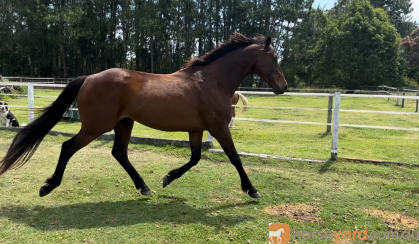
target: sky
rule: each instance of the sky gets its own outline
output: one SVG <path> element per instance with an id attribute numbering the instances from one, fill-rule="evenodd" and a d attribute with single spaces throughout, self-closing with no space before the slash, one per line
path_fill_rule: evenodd
<path id="1" fill-rule="evenodd" d="M 335 5 L 333 4 L 337 1 L 335 0 L 315 0 L 313 6 L 316 7 L 319 5 L 320 5 L 320 7 L 325 9 L 329 9 Z M 411 13 L 412 17 L 412 20 L 417 22 L 418 24 L 419 22 L 419 0 L 412 0 L 412 6 L 414 9 L 415 10 Z"/>

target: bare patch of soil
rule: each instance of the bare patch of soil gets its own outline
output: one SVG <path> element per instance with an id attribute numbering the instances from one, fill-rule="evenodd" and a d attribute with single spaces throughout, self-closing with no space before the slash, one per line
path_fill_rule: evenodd
<path id="1" fill-rule="evenodd" d="M 219 203 L 222 203 L 223 202 L 221 198 L 215 197 L 217 198 L 213 198 L 212 201 Z"/>
<path id="2" fill-rule="evenodd" d="M 300 222 L 321 222 L 321 218 L 316 215 L 318 214 L 316 214 L 319 210 L 317 206 L 313 204 L 299 204 L 295 205 L 286 205 L 272 206 L 265 209 L 265 212 L 281 217 L 286 218 L 292 219 L 292 220 Z"/>
<path id="3" fill-rule="evenodd" d="M 418 229 L 419 227 L 419 220 L 408 215 L 404 213 L 395 213 L 381 210 L 371 209 L 363 209 L 365 210 L 361 210 L 371 216 L 379 217 L 380 218 L 385 222 L 389 229 L 394 230 L 416 229 Z"/>

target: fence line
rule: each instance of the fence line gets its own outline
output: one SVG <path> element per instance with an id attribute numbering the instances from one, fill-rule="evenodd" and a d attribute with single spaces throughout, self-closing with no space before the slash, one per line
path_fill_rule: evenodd
<path id="1" fill-rule="evenodd" d="M 314 125 L 333 125 L 329 123 L 315 122 L 297 121 L 277 120 L 259 119 L 245 118 L 234 118 L 234 120 L 238 120 L 256 122 L 261 122 L 278 123 L 296 124 Z"/>
<path id="2" fill-rule="evenodd" d="M 28 95 L 16 94 L 0 93 L 0 96 L 17 96 L 24 97 L 28 97 Z M 45 96 L 35 95 L 32 97 L 36 97 L 51 98 L 56 98 L 59 96 Z"/>
<path id="3" fill-rule="evenodd" d="M 246 106 L 236 105 L 236 107 L 247 107 L 275 109 L 294 109 L 311 110 L 328 111 L 330 116 L 333 110 L 333 124 L 329 115 L 328 117 L 328 123 L 315 122 L 299 121 L 275 120 L 243 118 L 235 118 L 235 120 L 258 122 L 283 123 L 294 124 L 317 125 L 327 126 L 328 128 L 333 127 L 331 158 L 336 160 L 338 153 L 338 141 L 339 127 L 367 128 L 374 129 L 396 130 L 413 131 L 419 131 L 419 128 L 408 128 L 384 126 L 363 125 L 349 124 L 340 124 L 339 121 L 340 112 L 376 113 L 386 114 L 409 115 L 418 115 L 418 113 L 383 111 L 357 110 L 347 109 L 340 109 L 340 105 L 341 97 L 353 97 L 376 98 L 391 98 L 414 99 L 418 100 L 419 96 L 404 96 L 382 95 L 372 95 L 350 94 L 341 94 L 339 91 L 333 94 L 329 93 L 285 93 L 284 96 L 316 96 L 329 97 L 329 104 L 327 109 L 317 108 L 287 107 L 265 106 L 258 106 L 248 105 Z M 50 97 L 56 98 L 56 96 L 34 96 L 34 87 L 64 87 L 67 85 L 27 83 L 5 83 L 3 84 L 24 85 L 28 85 L 28 95 L 18 95 L 23 96 L 28 96 L 28 106 L 16 105 L 9 105 L 12 107 L 28 108 L 28 117 L 30 122 L 34 119 L 33 112 L 35 108 L 42 108 L 34 106 L 34 97 Z M 269 95 L 276 95 L 271 92 L 253 92 L 243 91 L 242 94 Z M 208 132 L 208 140 L 212 143 L 214 139 Z M 79 110 L 76 108 L 70 108 L 70 110 Z M 333 96 L 335 98 L 333 107 Z M 14 94 L 5 94 L 9 96 Z"/>
<path id="4" fill-rule="evenodd" d="M 33 84 L 34 87 L 47 87 L 60 88 L 64 88 L 68 85 L 64 84 L 45 84 L 37 83 L 19 82 L 2 82 L 1 85 L 9 85 L 24 86 L 28 86 L 28 84 Z"/>
<path id="5" fill-rule="evenodd" d="M 294 124 L 315 125 L 320 125 L 333 126 L 333 123 L 312 122 L 300 121 L 276 120 L 256 119 L 246 118 L 234 118 L 234 120 L 238 120 L 256 122 L 280 123 L 290 124 Z M 415 131 L 419 131 L 419 128 L 413 128 L 397 127 L 381 126 L 367 125 L 347 124 L 339 124 L 339 127 L 345 127 L 364 128 L 377 129 L 394 130 Z"/>
<path id="6" fill-rule="evenodd" d="M 14 108 L 12 107 L 21 108 L 29 108 L 29 106 L 25 105 L 8 105 L 6 106 L 11 107 Z M 31 108 L 38 108 L 41 109 L 45 107 L 38 106 L 34 106 Z"/>
<path id="7" fill-rule="evenodd" d="M 258 108 L 275 109 L 285 109 L 294 110 L 292 109 L 299 110 L 304 110 L 325 111 L 329 111 L 329 110 L 333 111 L 333 108 L 329 109 L 317 108 L 294 107 L 286 107 L 268 106 L 264 106 L 244 105 L 231 105 L 234 107 Z M 363 110 L 343 109 L 340 109 L 340 111 L 345 112 L 366 113 L 388 114 L 401 115 L 419 115 L 419 113 L 413 112 L 407 112 L 387 111 L 383 111 Z"/>
<path id="8" fill-rule="evenodd" d="M 393 98 L 410 99 L 414 99 L 418 100 L 419 96 L 413 96 L 391 95 L 374 95 L 354 94 L 341 94 L 342 97 L 354 97 L 375 98 Z M 284 96 L 332 96 L 335 94 L 333 93 L 299 93 L 287 92 L 281 95 Z M 67 86 L 63 84 L 41 84 L 33 83 L 34 87 L 48 87 L 63 88 Z M 272 95 L 274 96 L 277 95 L 272 92 L 263 92 L 245 91 L 241 91 L 239 92 L 243 94 L 260 95 Z M 3 85 L 26 85 L 26 86 L 31 83 L 29 83 L 28 83 L 6 82 L 8 83 L 0 83 Z"/>
<path id="9" fill-rule="evenodd" d="M 418 100 L 419 96 L 412 96 L 392 95 L 383 95 L 353 94 L 341 94 L 341 97 L 353 97 L 374 98 L 395 98 L 395 99 L 399 98 L 404 99 L 413 99 Z M 334 96 L 335 93 L 297 93 L 287 92 L 283 94 L 280 95 L 283 96 L 324 96 L 322 97 L 330 96 Z M 243 94 L 258 95 L 270 95 L 274 96 L 277 95 L 272 92 L 263 92 L 241 91 L 239 92 Z"/>

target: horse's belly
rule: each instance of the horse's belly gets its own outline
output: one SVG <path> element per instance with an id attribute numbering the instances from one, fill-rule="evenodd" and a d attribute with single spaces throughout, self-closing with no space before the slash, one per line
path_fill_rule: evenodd
<path id="1" fill-rule="evenodd" d="M 141 110 L 137 111 L 129 116 L 137 122 L 144 125 L 154 129 L 165 131 L 191 131 L 204 130 L 206 129 L 202 120 L 202 119 L 197 111 L 189 110 L 185 109 L 181 110 L 175 109 L 161 109 L 155 108 L 153 109 Z"/>

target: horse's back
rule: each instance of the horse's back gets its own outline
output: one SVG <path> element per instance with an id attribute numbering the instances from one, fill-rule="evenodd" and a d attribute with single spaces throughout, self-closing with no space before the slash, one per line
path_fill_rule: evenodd
<path id="1" fill-rule="evenodd" d="M 89 76 L 81 88 L 79 94 L 78 102 L 80 115 L 82 123 L 93 123 L 92 118 L 101 116 L 103 122 L 108 124 L 107 128 L 111 130 L 118 121 L 123 118 L 130 118 L 144 125 L 157 129 L 169 131 L 181 131 L 193 129 L 203 129 L 203 122 L 199 112 L 201 103 L 199 100 L 199 88 L 196 83 L 187 80 L 175 75 L 160 75 L 115 68 L 111 69 Z"/>

